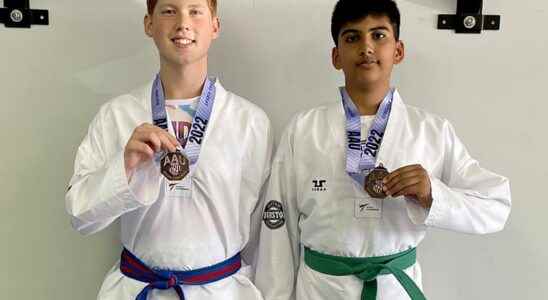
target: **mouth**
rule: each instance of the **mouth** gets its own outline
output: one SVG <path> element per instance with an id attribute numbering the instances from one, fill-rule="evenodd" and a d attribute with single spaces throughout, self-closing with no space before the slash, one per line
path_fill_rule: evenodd
<path id="1" fill-rule="evenodd" d="M 379 62 L 378 60 L 372 57 L 367 57 L 364 59 L 359 61 L 356 65 L 360 67 L 369 67 L 378 64 Z"/>
<path id="2" fill-rule="evenodd" d="M 196 40 L 184 37 L 176 37 L 171 39 L 171 40 L 175 45 L 176 47 L 181 48 L 185 48 L 191 46 L 191 45 L 196 43 Z"/>

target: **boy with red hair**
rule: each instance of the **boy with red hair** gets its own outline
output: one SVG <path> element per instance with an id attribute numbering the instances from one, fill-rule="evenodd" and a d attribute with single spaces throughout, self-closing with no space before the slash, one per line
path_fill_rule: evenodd
<path id="1" fill-rule="evenodd" d="M 263 299 L 251 281 L 252 271 L 250 266 L 254 232 L 258 232 L 252 221 L 261 188 L 269 173 L 271 148 L 270 122 L 262 110 L 246 100 L 224 89 L 217 79 L 207 76 L 208 50 L 212 41 L 218 37 L 220 28 L 215 0 L 148 0 L 144 26 L 146 34 L 154 40 L 160 55 L 160 71 L 154 81 L 143 87 L 110 101 L 103 106 L 91 124 L 87 135 L 78 150 L 73 178 L 66 196 L 67 210 L 72 217 L 73 227 L 84 234 L 93 234 L 120 218 L 123 250 L 120 262 L 107 275 L 97 298 L 104 300 L 137 299 L 171 299 L 212 300 Z"/>

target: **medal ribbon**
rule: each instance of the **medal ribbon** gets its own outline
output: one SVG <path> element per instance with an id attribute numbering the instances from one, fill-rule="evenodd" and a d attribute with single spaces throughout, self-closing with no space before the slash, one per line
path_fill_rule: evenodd
<path id="1" fill-rule="evenodd" d="M 211 114 L 215 99 L 216 91 L 215 85 L 216 79 L 207 77 L 198 103 L 197 110 L 192 122 L 191 129 L 185 148 L 181 150 L 189 160 L 190 165 L 195 164 L 199 157 L 201 149 L 201 144 L 205 135 Z M 162 83 L 158 74 L 153 82 L 151 101 L 153 124 L 165 130 L 168 130 L 168 119 L 165 104 L 165 98 Z"/>
<path id="2" fill-rule="evenodd" d="M 340 91 L 342 98 L 342 102 L 345 113 L 346 120 L 347 146 L 346 170 L 349 175 L 363 187 L 366 175 L 375 167 L 376 158 L 382 142 L 391 111 L 394 91 L 393 88 L 389 91 L 381 103 L 367 137 L 366 143 L 362 145 L 361 140 L 361 124 L 360 115 L 357 108 L 344 87 L 340 87 Z"/>

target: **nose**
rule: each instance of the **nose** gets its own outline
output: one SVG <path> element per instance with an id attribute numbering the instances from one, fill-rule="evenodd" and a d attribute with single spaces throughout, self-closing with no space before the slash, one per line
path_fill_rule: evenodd
<path id="1" fill-rule="evenodd" d="M 176 22 L 177 27 L 177 31 L 189 31 L 191 27 L 190 26 L 190 21 L 189 23 L 190 18 L 183 13 L 179 13 L 177 17 L 177 24 Z"/>
<path id="2" fill-rule="evenodd" d="M 360 55 L 362 56 L 366 56 L 373 55 L 375 51 L 374 48 L 373 43 L 368 39 L 364 39 L 364 43 L 363 41 L 362 46 L 360 49 Z"/>

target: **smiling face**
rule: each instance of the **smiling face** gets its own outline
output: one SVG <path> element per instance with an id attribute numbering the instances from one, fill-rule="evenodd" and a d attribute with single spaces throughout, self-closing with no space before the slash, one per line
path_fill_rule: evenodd
<path id="1" fill-rule="evenodd" d="M 175 67 L 182 67 L 197 63 L 207 63 L 207 54 L 212 41 L 218 37 L 220 27 L 218 17 L 210 11 L 208 0 L 158 0 L 152 14 L 145 16 L 144 24 L 146 34 L 153 39 L 158 49 L 162 66 L 169 65 Z"/>
<path id="2" fill-rule="evenodd" d="M 332 49 L 332 60 L 334 67 L 338 70 L 343 70 L 347 84 L 349 84 L 364 88 L 371 87 L 377 85 L 389 85 L 392 70 L 394 65 L 400 63 L 404 57 L 404 46 L 402 41 L 396 40 L 394 30 L 388 17 L 371 15 L 358 21 L 345 24 L 341 29 L 338 36 L 338 46 Z"/>

